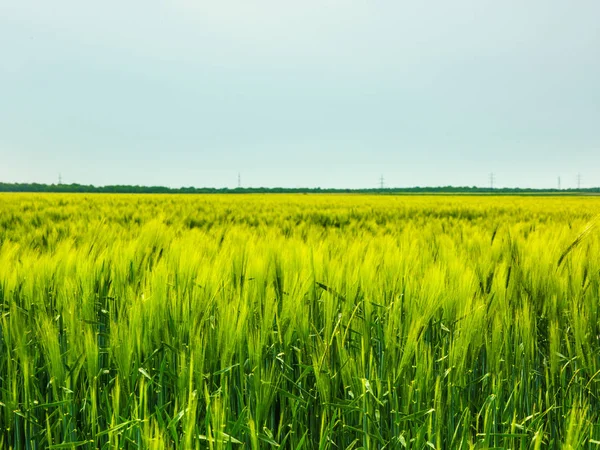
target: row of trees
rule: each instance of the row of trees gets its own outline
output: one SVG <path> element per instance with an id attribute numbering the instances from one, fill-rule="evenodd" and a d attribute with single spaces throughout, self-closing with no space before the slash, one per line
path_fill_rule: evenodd
<path id="1" fill-rule="evenodd" d="M 201 188 L 189 187 L 172 188 L 161 186 L 118 185 L 100 186 L 76 184 L 51 184 L 29 183 L 0 183 L 0 192 L 37 192 L 60 193 L 135 193 L 144 194 L 148 193 L 181 194 L 232 193 L 357 193 L 384 194 L 455 193 L 529 194 L 578 193 L 600 193 L 600 188 L 574 189 L 565 189 L 561 190 L 553 189 L 492 188 L 446 186 L 438 187 L 382 188 L 367 189 L 305 188 L 284 188 L 280 187 L 272 188 L 213 188 L 205 187 Z"/>

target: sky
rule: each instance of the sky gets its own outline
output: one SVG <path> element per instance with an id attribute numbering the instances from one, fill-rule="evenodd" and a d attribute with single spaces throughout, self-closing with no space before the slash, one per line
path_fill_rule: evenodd
<path id="1" fill-rule="evenodd" d="M 0 0 L 0 181 L 56 183 L 61 175 L 63 183 L 236 187 L 239 173 L 242 186 L 349 188 L 378 187 L 382 176 L 386 187 L 429 186 L 488 186 L 493 172 L 496 186 L 546 188 L 576 186 L 579 173 L 582 187 L 600 186 L 600 3 L 596 0 L 454 0 L 450 1 L 350 0 L 142 0 L 86 2 L 79 0 Z"/>

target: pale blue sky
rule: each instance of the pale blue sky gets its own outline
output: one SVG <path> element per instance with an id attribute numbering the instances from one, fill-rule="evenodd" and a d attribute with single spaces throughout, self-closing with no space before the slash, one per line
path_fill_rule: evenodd
<path id="1" fill-rule="evenodd" d="M 388 186 L 488 185 L 489 173 L 495 172 L 498 186 L 555 187 L 560 175 L 563 187 L 575 186 L 577 174 L 582 173 L 582 186 L 600 186 L 600 3 L 596 0 L 454 0 L 450 1 L 232 0 L 149 0 L 86 2 L 79 0 L 0 0 L 0 181 L 57 182 L 59 171 L 66 183 L 236 187 L 238 171 L 245 186 L 376 187 L 382 173 Z"/>

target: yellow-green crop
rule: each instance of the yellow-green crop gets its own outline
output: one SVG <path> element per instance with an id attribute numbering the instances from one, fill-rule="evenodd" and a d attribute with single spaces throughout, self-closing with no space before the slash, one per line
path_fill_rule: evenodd
<path id="1" fill-rule="evenodd" d="M 600 443 L 600 237 L 594 227 L 599 198 L 438 196 L 280 195 L 176 196 L 6 194 L 0 196 L 0 448 L 13 449 L 189 449 L 338 449 L 597 448 Z"/>

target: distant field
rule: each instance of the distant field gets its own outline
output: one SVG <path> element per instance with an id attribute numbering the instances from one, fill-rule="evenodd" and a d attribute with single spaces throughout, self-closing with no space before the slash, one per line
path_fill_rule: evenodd
<path id="1" fill-rule="evenodd" d="M 600 448 L 600 229 L 595 229 L 600 197 L 575 197 L 296 195 L 204 195 L 0 194 L 0 449 L 189 449 L 335 449 Z"/>

